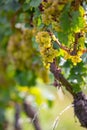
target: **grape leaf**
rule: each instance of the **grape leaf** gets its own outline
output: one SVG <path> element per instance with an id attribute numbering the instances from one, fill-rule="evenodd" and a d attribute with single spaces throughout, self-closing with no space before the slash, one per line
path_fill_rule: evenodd
<path id="1" fill-rule="evenodd" d="M 30 6 L 33 7 L 38 7 L 41 2 L 41 0 L 31 0 L 30 2 Z"/>

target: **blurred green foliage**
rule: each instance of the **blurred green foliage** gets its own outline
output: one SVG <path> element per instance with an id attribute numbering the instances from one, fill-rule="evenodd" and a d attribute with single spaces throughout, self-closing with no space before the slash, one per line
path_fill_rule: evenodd
<path id="1" fill-rule="evenodd" d="M 75 10 L 73 4 L 73 0 L 69 1 L 70 0 L 65 0 L 65 2 L 62 6 L 58 5 L 59 14 L 51 14 L 56 11 L 53 8 L 53 12 L 51 12 L 53 2 L 55 6 L 54 0 L 49 0 L 51 1 L 47 3 L 43 0 L 44 2 L 40 0 L 5 0 L 1 0 L 0 3 L 0 130 L 3 130 L 3 123 L 6 119 L 5 118 L 5 111 L 9 108 L 14 107 L 14 105 L 10 102 L 18 102 L 22 105 L 22 101 L 26 98 L 26 94 L 31 95 L 35 98 L 34 102 L 37 106 L 42 104 L 45 103 L 51 108 L 53 104 L 54 99 L 54 95 L 51 99 L 50 97 L 51 93 L 46 90 L 41 89 L 37 87 L 37 79 L 39 79 L 43 82 L 47 84 L 49 82 L 53 83 L 53 75 L 50 74 L 49 70 L 47 70 L 44 66 L 42 62 L 42 58 L 40 52 L 40 50 L 35 38 L 38 32 L 45 30 L 51 30 L 59 40 L 60 42 L 68 47 L 72 47 L 75 40 L 75 33 L 83 31 L 86 35 L 85 25 L 85 21 L 83 15 L 85 11 L 82 5 L 79 5 L 79 9 Z M 73 64 L 69 59 L 65 60 L 63 56 L 62 56 L 58 46 L 57 46 L 54 41 L 54 48 L 58 50 L 59 51 L 59 55 L 57 58 L 57 63 L 61 69 L 63 74 L 67 79 L 73 86 L 73 91 L 77 93 L 78 92 L 82 90 L 84 91 L 84 86 L 86 86 L 87 82 L 87 54 L 85 53 L 81 56 L 82 60 L 82 61 L 75 66 Z M 81 38 L 79 42 L 78 49 L 81 48 L 83 49 L 87 47 L 85 40 Z M 46 10 L 46 12 L 44 11 L 42 10 Z M 58 2 L 57 0 L 55 1 Z M 61 10 L 62 7 L 62 12 Z M 33 100 L 32 103 L 33 105 Z"/>

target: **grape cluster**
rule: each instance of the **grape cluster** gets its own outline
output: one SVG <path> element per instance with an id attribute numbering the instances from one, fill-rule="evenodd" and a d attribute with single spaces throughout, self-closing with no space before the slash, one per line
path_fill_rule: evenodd
<path id="1" fill-rule="evenodd" d="M 64 57 L 66 60 L 69 59 L 70 59 L 73 64 L 74 65 L 78 65 L 76 64 L 82 61 L 81 57 L 83 53 L 83 51 L 81 50 L 77 51 L 77 54 L 76 55 L 72 55 L 66 51 L 62 50 Z"/>
<path id="2" fill-rule="evenodd" d="M 41 49 L 42 48 L 50 48 L 51 46 L 51 38 L 48 32 L 44 31 L 41 31 L 40 33 L 39 31 L 36 37 L 36 40 L 39 44 Z"/>
<path id="3" fill-rule="evenodd" d="M 42 4 L 43 8 L 42 15 L 42 22 L 47 25 L 52 24 L 52 28 L 56 31 L 57 31 L 61 30 L 60 26 L 60 22 L 59 22 L 61 11 L 62 11 L 64 7 L 67 2 L 67 0 L 60 0 L 62 1 L 57 0 L 53 1 L 55 0 L 49 0 L 47 1 L 43 1 Z"/>
<path id="4" fill-rule="evenodd" d="M 54 49 L 52 43 L 51 38 L 48 32 L 44 31 L 40 32 L 39 31 L 36 37 L 36 41 L 39 43 L 41 56 L 42 56 L 44 65 L 48 68 L 49 68 L 50 64 L 51 63 L 52 63 L 54 58 L 58 56 L 58 51 Z"/>
<path id="5" fill-rule="evenodd" d="M 22 32 L 18 32 L 10 37 L 7 49 L 10 60 L 11 58 L 11 63 L 12 61 L 14 65 L 15 63 L 16 68 L 20 69 L 21 70 L 25 68 L 28 68 L 30 64 L 31 60 L 29 59 L 32 57 L 34 50 L 32 46 L 32 34 L 33 36 L 32 30 L 29 30 L 27 29 Z"/>

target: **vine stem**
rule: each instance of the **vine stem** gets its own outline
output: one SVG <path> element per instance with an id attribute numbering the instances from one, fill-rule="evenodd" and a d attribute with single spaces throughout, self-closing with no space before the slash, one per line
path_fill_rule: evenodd
<path id="1" fill-rule="evenodd" d="M 75 40 L 73 44 L 72 50 L 64 45 L 62 45 L 57 37 L 49 30 L 47 30 L 53 41 L 55 41 L 58 46 L 63 50 L 64 50 L 69 54 L 73 56 L 77 55 L 78 49 L 78 44 L 79 42 L 78 41 L 80 37 L 84 37 L 83 36 L 82 32 L 75 33 Z M 84 50 L 83 52 L 85 52 Z"/>
<path id="2" fill-rule="evenodd" d="M 49 30 L 47 30 L 49 34 L 53 40 L 54 41 L 55 41 L 60 48 L 68 52 L 69 53 L 70 53 L 70 49 L 63 45 L 62 45 L 58 39 L 59 38 L 56 38 L 54 34 Z"/>
<path id="3" fill-rule="evenodd" d="M 57 38 L 56 37 L 55 41 L 59 46 L 60 48 L 68 52 L 69 53 L 70 53 L 69 49 L 65 46 L 61 44 Z"/>
<path id="4" fill-rule="evenodd" d="M 76 95 L 73 91 L 73 87 L 67 80 L 66 78 L 65 80 L 65 78 L 62 74 L 60 69 L 56 66 L 55 60 L 54 59 L 53 63 L 50 64 L 50 70 L 53 74 L 56 79 L 61 82 L 62 85 L 65 86 L 66 90 L 70 92 L 74 98 L 75 94 Z"/>

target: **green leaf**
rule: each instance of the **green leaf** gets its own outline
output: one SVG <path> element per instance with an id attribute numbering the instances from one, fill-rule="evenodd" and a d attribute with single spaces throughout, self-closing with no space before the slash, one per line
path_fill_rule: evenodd
<path id="1" fill-rule="evenodd" d="M 31 0 L 26 0 L 25 3 L 29 3 L 30 1 Z"/>
<path id="2" fill-rule="evenodd" d="M 73 88 L 73 92 L 77 93 L 81 91 L 81 89 L 78 84 L 74 84 Z"/>
<path id="3" fill-rule="evenodd" d="M 30 9 L 30 3 L 24 3 L 22 9 L 23 7 L 23 11 L 28 11 L 26 10 Z"/>
<path id="4" fill-rule="evenodd" d="M 68 32 L 70 29 L 70 18 L 69 14 L 70 8 L 70 3 L 68 3 L 65 7 L 60 17 L 60 24 L 62 29 L 66 32 Z"/>
<path id="5" fill-rule="evenodd" d="M 7 11 L 12 11 L 10 10 L 15 11 L 16 11 L 20 8 L 20 4 L 17 0 L 13 1 L 14 0 L 8 0 L 7 3 L 6 1 L 4 5 L 3 3 L 4 10 Z"/>
<path id="6" fill-rule="evenodd" d="M 41 2 L 41 0 L 31 0 L 30 5 L 32 7 L 38 7 Z"/>
<path id="7" fill-rule="evenodd" d="M 58 32 L 58 38 L 60 42 L 66 44 L 67 46 L 68 42 L 68 35 L 63 32 Z"/>
<path id="8" fill-rule="evenodd" d="M 66 32 L 68 32 L 70 29 L 70 19 L 68 13 L 69 12 L 64 12 L 61 17 L 60 19 L 61 23 L 60 24 L 62 29 Z"/>
<path id="9" fill-rule="evenodd" d="M 20 72 L 22 71 L 17 71 L 15 75 L 15 78 L 16 82 L 22 86 L 31 86 L 35 85 L 36 81 L 36 76 L 34 72 L 32 71 L 26 71 Z"/>

